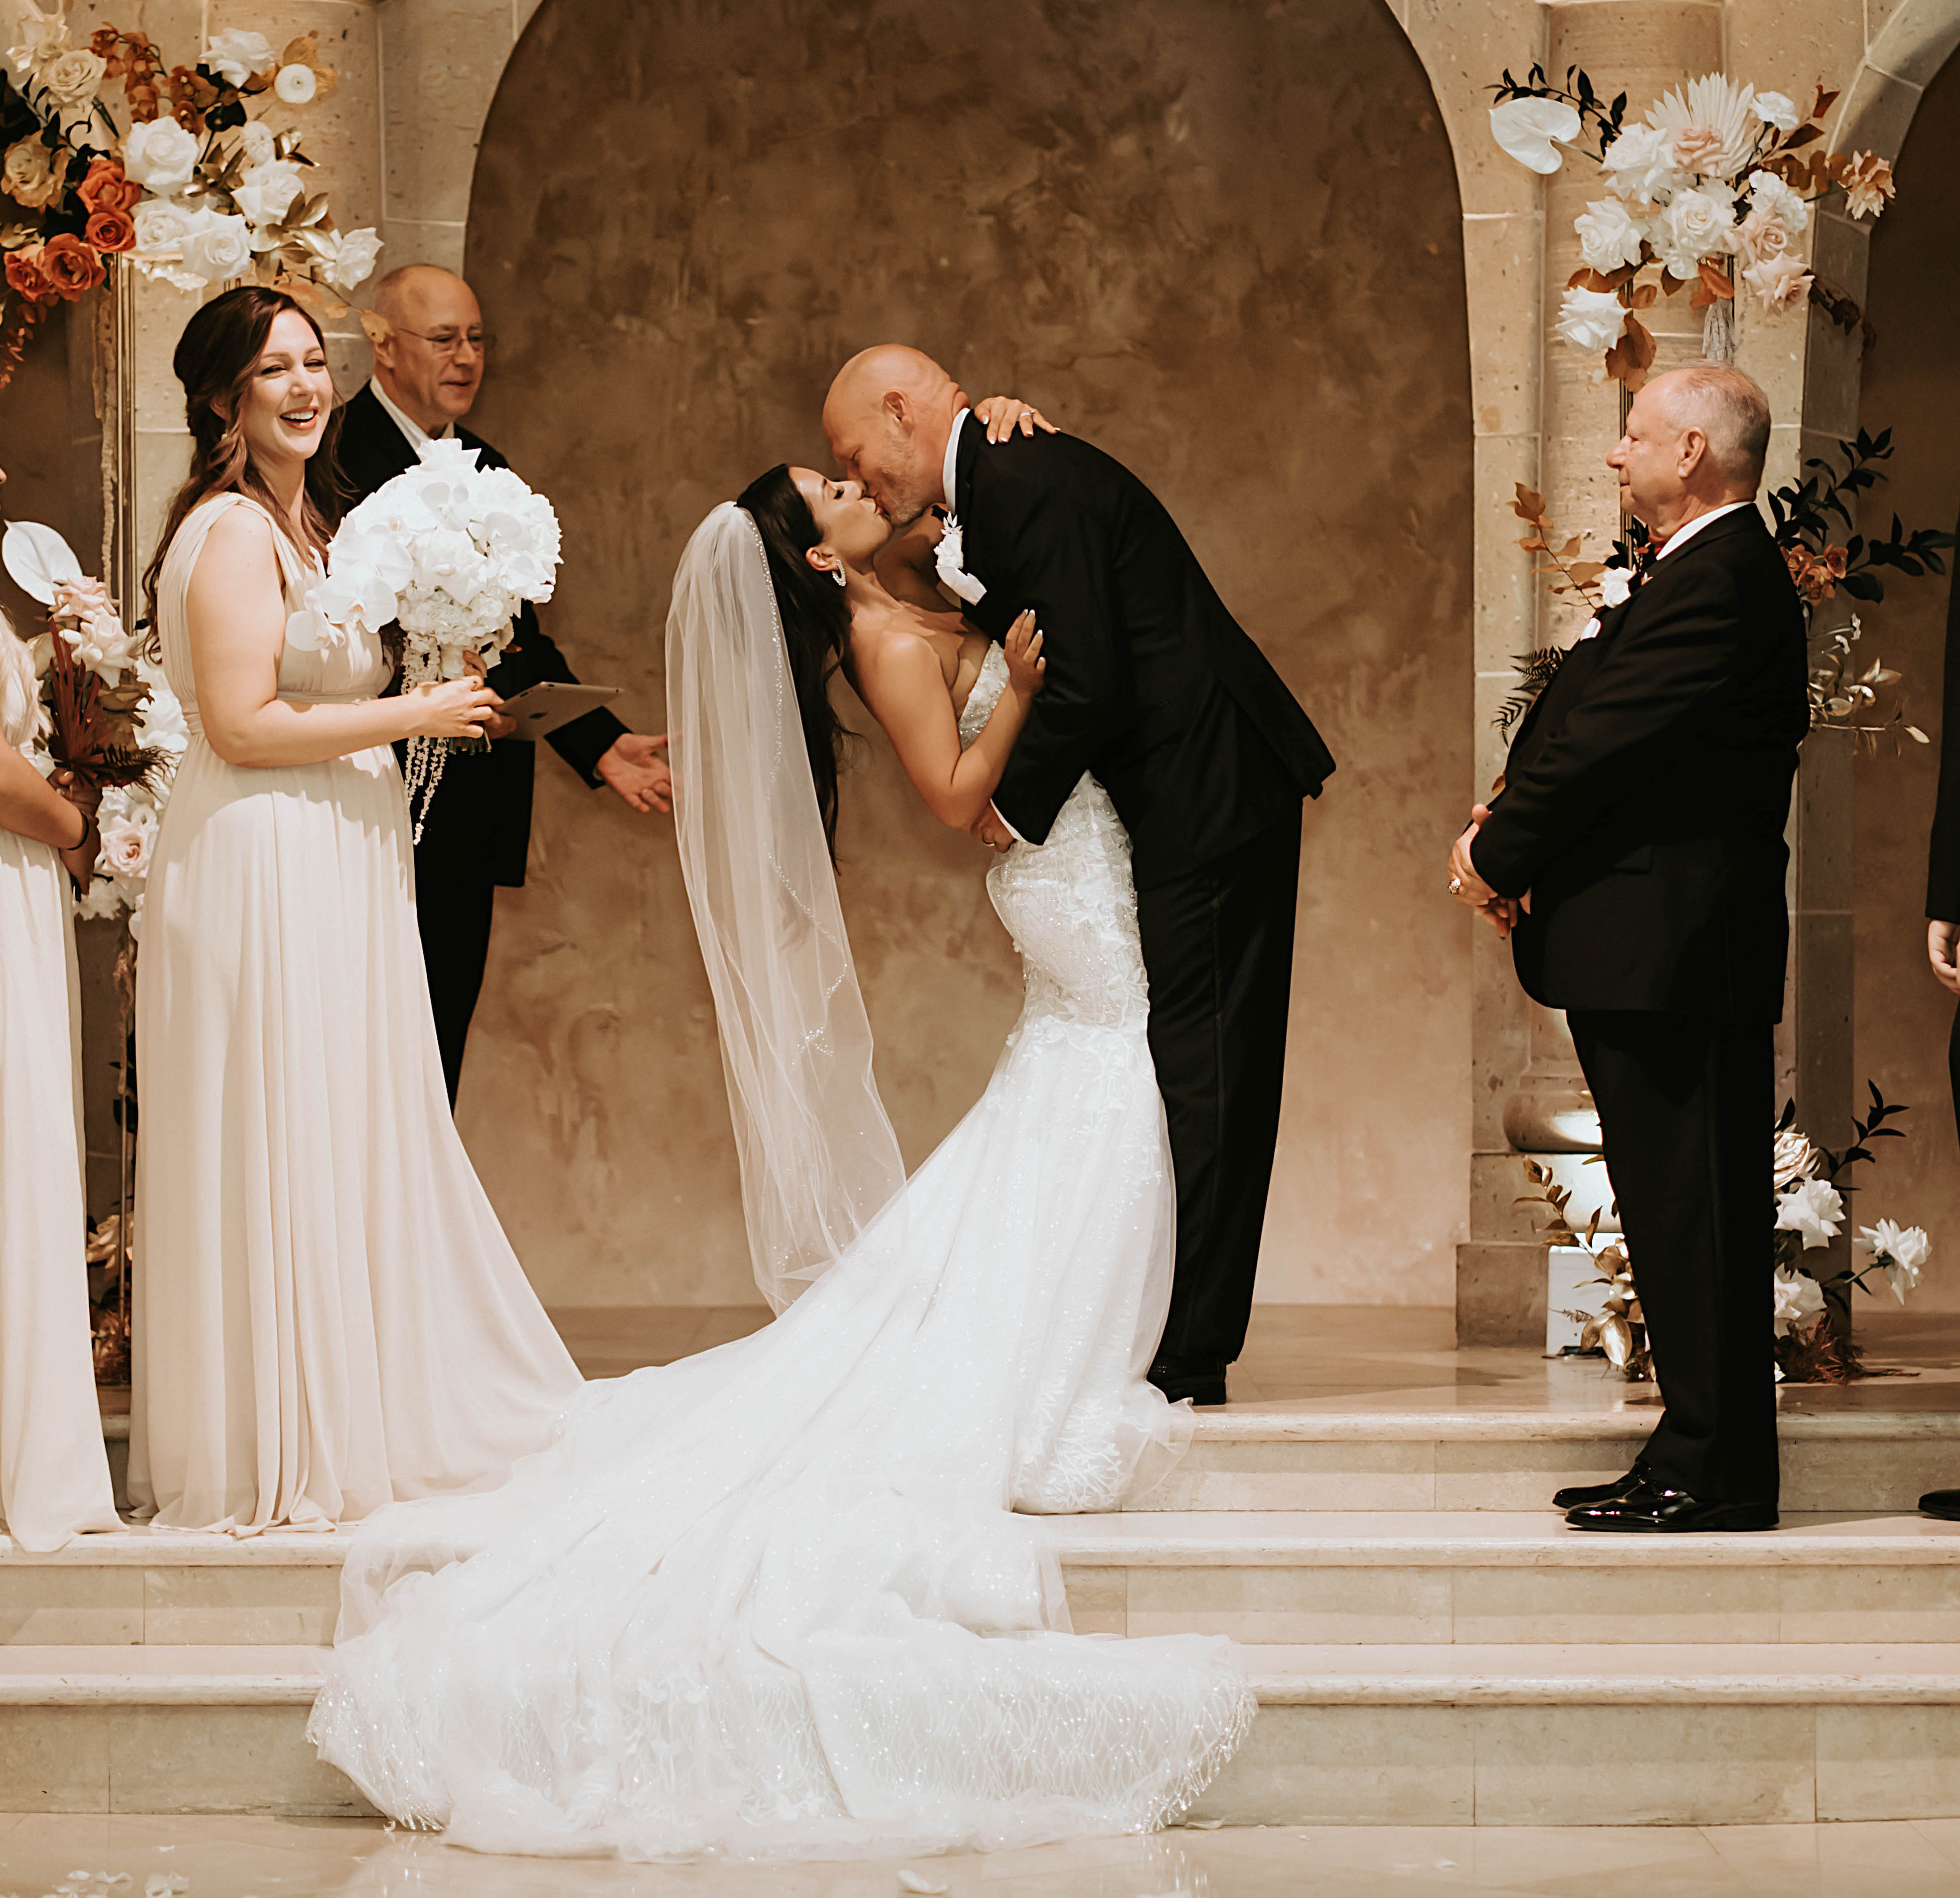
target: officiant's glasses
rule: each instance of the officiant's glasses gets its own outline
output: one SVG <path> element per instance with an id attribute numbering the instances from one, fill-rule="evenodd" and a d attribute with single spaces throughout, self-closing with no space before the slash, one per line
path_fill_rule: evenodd
<path id="1" fill-rule="evenodd" d="M 397 323 L 394 327 L 398 332 L 413 336 L 430 344 L 438 354 L 453 359 L 466 348 L 473 349 L 486 360 L 495 346 L 495 336 L 476 329 L 464 333 L 447 329 L 433 333 L 415 332 Z"/>

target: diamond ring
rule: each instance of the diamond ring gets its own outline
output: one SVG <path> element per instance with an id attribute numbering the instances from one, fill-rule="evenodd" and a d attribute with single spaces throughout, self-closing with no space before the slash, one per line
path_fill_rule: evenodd
<path id="1" fill-rule="evenodd" d="M 1449 879 L 1448 885 L 1448 893 L 1453 896 L 1460 895 L 1463 887 L 1462 879 L 1453 874 Z"/>

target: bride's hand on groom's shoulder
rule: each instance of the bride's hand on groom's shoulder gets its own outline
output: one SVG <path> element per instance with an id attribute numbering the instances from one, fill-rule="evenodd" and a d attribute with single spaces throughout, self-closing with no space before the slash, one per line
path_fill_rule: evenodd
<path id="1" fill-rule="evenodd" d="M 1045 681 L 1045 660 L 1041 654 L 1044 640 L 1032 610 L 1024 610 L 1010 627 L 1003 643 L 1003 651 L 1009 673 L 1010 688 L 1025 702 L 1030 700 L 1040 691 Z"/>
<path id="2" fill-rule="evenodd" d="M 973 412 L 985 426 L 988 441 L 996 444 L 1006 441 L 1018 428 L 1023 436 L 1031 438 L 1036 429 L 1053 435 L 1060 430 L 1032 405 L 1011 396 L 996 395 L 987 397 L 973 406 Z"/>

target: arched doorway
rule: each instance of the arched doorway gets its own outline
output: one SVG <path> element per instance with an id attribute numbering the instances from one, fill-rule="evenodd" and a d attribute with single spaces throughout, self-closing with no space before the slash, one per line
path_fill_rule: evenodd
<path id="1" fill-rule="evenodd" d="M 1178 515 L 1222 591 L 1328 733 L 1342 769 L 1309 817 L 1288 1107 L 1261 1288 L 1265 1297 L 1447 1303 L 1464 1207 L 1469 1037 L 1467 925 L 1436 899 L 1439 843 L 1459 827 L 1470 772 L 1471 428 L 1461 219 L 1449 145 L 1416 53 L 1379 0 L 1271 11 L 1190 0 L 1134 6 L 905 0 L 870 11 L 815 0 L 725 11 L 638 0 L 546 0 L 511 59 L 486 126 L 471 202 L 467 263 L 500 344 L 476 422 L 561 508 L 568 553 L 552 624 L 587 677 L 628 685 L 639 722 L 659 724 L 666 588 L 686 535 L 708 508 L 778 459 L 824 462 L 816 409 L 835 363 L 868 341 L 905 339 L 938 353 L 972 390 L 1024 392 L 1146 475 Z M 504 903 L 463 1124 L 528 1268 L 552 1304 L 728 1301 L 749 1295 L 718 1056 L 670 840 L 586 796 L 546 761 L 532 887 Z M 880 1041 L 881 1081 L 910 1159 L 919 1158 L 975 1097 L 1019 1002 L 1010 947 L 986 907 L 975 847 L 933 826 L 876 742 L 845 785 L 845 900 Z M 521 1118 L 498 1110 L 517 1089 L 539 1102 Z"/>

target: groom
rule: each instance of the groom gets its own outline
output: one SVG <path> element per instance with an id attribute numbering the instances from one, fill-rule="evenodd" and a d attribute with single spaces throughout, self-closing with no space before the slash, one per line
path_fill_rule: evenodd
<path id="1" fill-rule="evenodd" d="M 1046 679 L 976 836 L 1002 849 L 1017 839 L 1039 845 L 1080 777 L 1091 772 L 1107 790 L 1129 833 L 1150 1002 L 1149 1038 L 1169 1126 L 1178 1199 L 1177 1266 L 1166 1326 L 1150 1378 L 1172 1401 L 1225 1402 L 1225 1368 L 1239 1355 L 1247 1326 L 1280 1109 L 1304 797 L 1317 795 L 1335 761 L 1273 667 L 1227 610 L 1169 513 L 1140 480 L 1103 452 L 1063 434 L 985 446 L 959 387 L 934 361 L 911 348 L 884 345 L 854 357 L 833 381 L 822 420 L 836 461 L 901 528 L 934 505 L 950 511 L 938 568 L 976 625 L 998 642 L 1018 612 L 1032 607 L 1046 636 Z"/>

